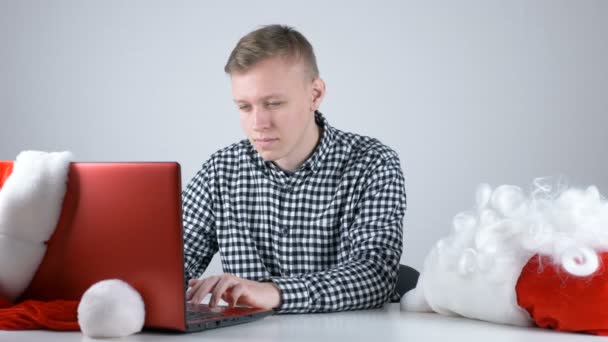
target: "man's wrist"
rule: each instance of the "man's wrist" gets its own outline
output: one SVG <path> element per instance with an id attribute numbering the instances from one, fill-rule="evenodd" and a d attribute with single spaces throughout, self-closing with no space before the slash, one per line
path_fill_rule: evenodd
<path id="1" fill-rule="evenodd" d="M 270 296 L 271 306 L 274 309 L 279 309 L 282 304 L 282 292 L 280 288 L 273 282 L 271 281 L 266 281 L 268 282 L 263 282 L 263 285 L 269 289 Z"/>
<path id="2" fill-rule="evenodd" d="M 278 309 L 281 312 L 305 312 L 309 309 L 311 298 L 306 281 L 298 277 L 271 277 L 265 281 L 272 282 L 279 289 L 280 293 L 281 303 Z"/>

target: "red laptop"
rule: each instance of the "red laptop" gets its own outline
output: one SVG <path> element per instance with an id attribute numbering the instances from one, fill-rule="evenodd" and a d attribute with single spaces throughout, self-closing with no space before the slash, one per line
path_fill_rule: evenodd
<path id="1" fill-rule="evenodd" d="M 93 284 L 101 280 L 112 278 L 122 279 L 139 291 L 144 300 L 146 311 L 145 327 L 185 331 L 197 331 L 252 321 L 270 315 L 274 311 L 243 307 L 211 309 L 205 305 L 186 305 L 182 231 L 180 167 L 178 163 L 169 162 L 165 163 L 71 163 L 67 189 L 60 218 L 56 229 L 48 244 L 46 255 L 22 299 L 50 300 L 55 299 L 79 300 L 84 292 Z"/>

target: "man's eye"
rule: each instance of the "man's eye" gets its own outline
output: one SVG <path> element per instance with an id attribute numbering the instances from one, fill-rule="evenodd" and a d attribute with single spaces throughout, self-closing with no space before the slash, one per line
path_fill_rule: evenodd
<path id="1" fill-rule="evenodd" d="M 270 102 L 266 104 L 268 105 L 266 106 L 271 107 L 276 107 L 280 106 L 283 102 Z"/>
<path id="2" fill-rule="evenodd" d="M 241 110 L 244 111 L 248 111 L 250 107 L 249 105 L 242 105 L 238 107 L 240 111 Z"/>

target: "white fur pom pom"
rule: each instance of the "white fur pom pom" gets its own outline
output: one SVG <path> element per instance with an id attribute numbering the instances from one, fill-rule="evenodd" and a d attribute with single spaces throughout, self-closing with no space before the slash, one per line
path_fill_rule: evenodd
<path id="1" fill-rule="evenodd" d="M 145 318 L 145 308 L 143 300 L 140 294 L 132 287 L 124 281 L 116 279 L 111 279 L 98 282 L 91 286 L 83 295 L 80 303 L 78 307 L 78 321 L 81 329 L 84 335 L 95 338 L 116 337 L 121 337 L 140 332 L 143 327 Z"/>
<path id="2" fill-rule="evenodd" d="M 571 248 L 563 252 L 561 261 L 562 265 L 567 272 L 573 275 L 581 277 L 589 276 L 595 272 L 596 272 L 599 267 L 599 258 L 596 252 L 589 248 L 585 247 L 581 247 L 577 248 Z"/>

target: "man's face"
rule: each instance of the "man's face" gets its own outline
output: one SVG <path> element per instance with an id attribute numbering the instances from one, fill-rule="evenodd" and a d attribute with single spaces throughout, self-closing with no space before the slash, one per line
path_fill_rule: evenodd
<path id="1" fill-rule="evenodd" d="M 241 125 L 248 138 L 257 151 L 265 160 L 274 161 L 282 168 L 289 169 L 304 161 L 316 144 L 319 135 L 317 126 L 314 121 L 314 112 L 317 108 L 322 97 L 324 88 L 320 91 L 319 86 L 320 79 L 313 80 L 308 74 L 305 65 L 300 62 L 291 62 L 282 58 L 276 57 L 260 61 L 244 73 L 235 73 L 231 75 L 233 98 L 239 109 L 241 117 Z"/>

